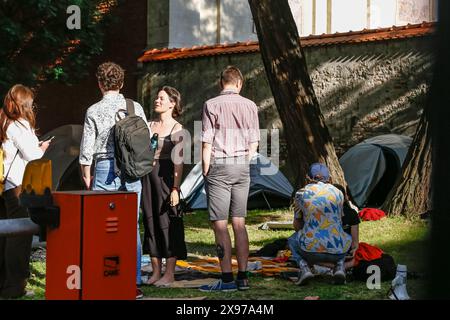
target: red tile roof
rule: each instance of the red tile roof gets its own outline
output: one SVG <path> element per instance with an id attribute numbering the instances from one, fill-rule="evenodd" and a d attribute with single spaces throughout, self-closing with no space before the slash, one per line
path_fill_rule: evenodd
<path id="1" fill-rule="evenodd" d="M 357 43 L 379 41 L 426 36 L 432 34 L 435 30 L 435 23 L 431 22 L 422 22 L 424 23 L 418 24 L 386 28 L 374 29 L 365 29 L 361 31 L 353 32 L 317 35 L 312 35 L 300 38 L 302 47 L 313 47 L 340 44 L 352 44 Z M 146 62 L 182 59 L 209 56 L 239 53 L 250 53 L 259 51 L 259 45 L 257 41 L 250 41 L 248 42 L 239 42 L 231 44 L 225 44 L 202 46 L 195 46 L 190 48 L 156 49 L 148 50 L 137 60 L 140 62 Z"/>

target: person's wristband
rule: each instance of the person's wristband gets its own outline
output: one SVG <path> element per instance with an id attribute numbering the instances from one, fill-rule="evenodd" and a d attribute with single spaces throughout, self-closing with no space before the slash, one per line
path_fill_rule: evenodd
<path id="1" fill-rule="evenodd" d="M 180 192 L 180 188 L 178 187 L 172 187 L 172 191 L 176 191 Z"/>

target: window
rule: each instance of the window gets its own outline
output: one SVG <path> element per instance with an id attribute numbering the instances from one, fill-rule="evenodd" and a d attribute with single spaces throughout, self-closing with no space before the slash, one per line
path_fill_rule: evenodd
<path id="1" fill-rule="evenodd" d="M 305 36 L 312 34 L 316 35 L 326 33 L 356 31 L 364 29 L 373 29 L 401 25 L 420 23 L 424 21 L 437 21 L 437 0 L 290 0 L 291 8 L 299 30 L 300 35 Z"/>
<path id="2" fill-rule="evenodd" d="M 361 30 L 368 27 L 367 18 L 367 0 L 332 0 L 331 17 L 331 33 L 340 32 L 345 32 L 352 31 Z M 384 2 L 389 2 L 389 0 L 384 0 Z"/>
<path id="3" fill-rule="evenodd" d="M 370 6 L 370 10 L 369 23 L 371 29 L 381 28 L 388 27 L 392 26 L 396 24 L 396 13 L 397 1 L 393 0 L 371 0 Z"/>

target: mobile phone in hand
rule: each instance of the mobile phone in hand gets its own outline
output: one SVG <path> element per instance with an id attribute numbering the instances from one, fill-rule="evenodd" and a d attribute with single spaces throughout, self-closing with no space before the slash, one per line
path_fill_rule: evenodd
<path id="1" fill-rule="evenodd" d="M 53 140 L 55 137 L 56 136 L 51 136 L 47 137 L 43 140 L 39 142 L 39 146 L 40 146 L 45 142 Z"/>
<path id="2" fill-rule="evenodd" d="M 46 138 L 41 142 L 43 142 L 50 141 L 54 139 L 56 137 L 54 136 L 50 136 Z"/>

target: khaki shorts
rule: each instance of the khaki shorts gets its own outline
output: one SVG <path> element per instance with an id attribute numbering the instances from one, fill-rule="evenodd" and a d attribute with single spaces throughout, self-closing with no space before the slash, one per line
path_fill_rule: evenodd
<path id="1" fill-rule="evenodd" d="M 247 206 L 250 184 L 250 167 L 248 163 L 239 162 L 236 164 L 216 163 L 211 164 L 207 175 L 205 179 L 205 189 L 207 198 L 207 202 L 210 221 L 228 220 L 229 214 L 233 217 L 246 217 L 247 213 Z"/>

